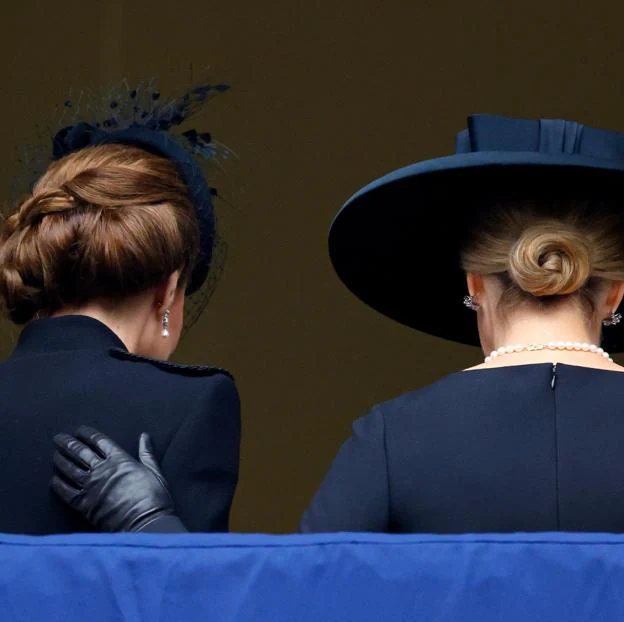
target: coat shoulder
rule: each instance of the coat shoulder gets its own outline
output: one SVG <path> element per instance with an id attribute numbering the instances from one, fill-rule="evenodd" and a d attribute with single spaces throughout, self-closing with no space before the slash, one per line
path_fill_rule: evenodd
<path id="1" fill-rule="evenodd" d="M 180 376 L 195 377 L 202 377 L 222 375 L 227 377 L 233 380 L 233 375 L 227 370 L 219 367 L 199 365 L 186 365 L 158 359 L 142 356 L 128 352 L 120 348 L 111 348 L 108 353 L 112 358 L 131 363 L 145 363 L 163 371 Z"/>

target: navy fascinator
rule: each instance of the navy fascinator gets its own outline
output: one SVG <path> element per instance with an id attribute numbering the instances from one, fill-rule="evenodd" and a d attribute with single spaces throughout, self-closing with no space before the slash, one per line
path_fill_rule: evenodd
<path id="1" fill-rule="evenodd" d="M 67 100 L 63 106 L 67 109 L 79 108 L 72 114 L 76 122 L 62 128 L 53 138 L 53 159 L 59 159 L 72 152 L 91 146 L 113 143 L 134 146 L 167 158 L 175 165 L 181 178 L 185 184 L 196 213 L 200 236 L 200 248 L 196 263 L 191 272 L 187 290 L 188 295 L 197 292 L 206 281 L 213 261 L 217 234 L 213 198 L 216 192 L 208 183 L 198 160 L 226 159 L 230 154 L 229 150 L 213 140 L 211 134 L 192 129 L 176 134 L 172 130 L 186 121 L 210 99 L 228 90 L 230 86 L 223 84 L 202 84 L 194 86 L 176 99 L 164 99 L 158 90 L 151 84 L 130 88 L 125 82 L 113 93 L 109 94 L 95 111 L 93 102 L 87 102 L 85 117 L 89 113 L 94 116 L 91 120 L 81 119 L 81 109 L 85 107 L 84 96 L 77 101 Z"/>

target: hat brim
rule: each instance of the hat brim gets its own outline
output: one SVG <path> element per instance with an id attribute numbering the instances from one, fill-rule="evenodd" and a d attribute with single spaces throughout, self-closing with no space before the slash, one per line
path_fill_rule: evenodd
<path id="1" fill-rule="evenodd" d="M 459 256 L 465 234 L 483 207 L 512 197 L 518 199 L 603 197 L 624 196 L 624 162 L 563 154 L 559 156 L 530 152 L 479 152 L 460 154 L 417 163 L 395 171 L 367 185 L 349 199 L 334 219 L 329 233 L 329 250 L 332 263 L 339 277 L 352 293 L 375 310 L 409 327 L 442 338 L 469 345 L 479 345 L 475 316 L 461 304 L 466 286 Z M 613 326 L 605 335 L 605 344 L 612 352 L 624 350 L 624 330 Z"/>

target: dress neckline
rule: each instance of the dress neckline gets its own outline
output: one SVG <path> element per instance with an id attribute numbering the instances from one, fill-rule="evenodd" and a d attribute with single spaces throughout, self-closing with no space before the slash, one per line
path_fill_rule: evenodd
<path id="1" fill-rule="evenodd" d="M 624 368 L 622 371 L 602 368 L 558 362 L 541 362 L 537 363 L 523 363 L 512 365 L 507 365 L 492 367 L 486 367 L 461 370 L 458 374 L 467 373 L 488 372 L 498 370 L 505 370 L 523 368 L 540 368 L 538 367 L 551 368 L 555 366 L 557 369 L 564 368 L 569 368 L 575 370 L 586 370 L 600 372 L 604 372 L 612 374 L 624 375 Z"/>

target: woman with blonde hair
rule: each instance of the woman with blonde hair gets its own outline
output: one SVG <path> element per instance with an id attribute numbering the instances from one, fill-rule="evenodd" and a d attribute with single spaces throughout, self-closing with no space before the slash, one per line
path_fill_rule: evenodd
<path id="1" fill-rule="evenodd" d="M 59 503 L 49 490 L 50 464 L 40 460 L 57 430 L 74 429 L 83 422 L 112 434 L 130 452 L 135 453 L 139 433 L 149 432 L 153 445 L 143 437 L 138 452 L 145 461 L 158 460 L 176 498 L 178 513 L 192 531 L 227 531 L 230 503 L 237 483 L 240 428 L 238 392 L 229 373 L 218 368 L 167 363 L 179 341 L 184 321 L 185 297 L 203 290 L 214 263 L 215 221 L 210 189 L 194 156 L 193 135 L 176 137 L 168 131 L 187 117 L 217 87 L 199 86 L 177 100 L 161 101 L 158 92 L 128 91 L 126 101 L 111 101 L 110 117 L 90 123 L 79 122 L 58 132 L 54 140 L 54 159 L 28 195 L 4 221 L 0 230 L 0 299 L 10 320 L 24 327 L 14 352 L 0 367 L 2 457 L 0 531 L 39 534 L 90 530 L 88 522 Z M 132 521 L 132 529 L 149 529 L 149 511 Z M 68 468 L 69 458 L 58 454 L 56 468 Z M 74 460 L 85 466 L 80 450 Z"/>
<path id="2" fill-rule="evenodd" d="M 330 232 L 330 254 L 338 275 L 353 293 L 376 310 L 417 330 L 465 344 L 480 345 L 486 357 L 482 363 L 380 405 L 353 424 L 353 432 L 340 451 L 301 523 L 301 531 L 364 531 L 407 532 L 620 531 L 624 529 L 624 419 L 620 402 L 624 389 L 624 369 L 613 361 L 609 353 L 624 349 L 618 309 L 624 295 L 624 135 L 564 121 L 535 121 L 476 115 L 458 138 L 457 155 L 417 163 L 377 180 L 353 196 L 337 215 Z M 80 475 L 85 505 L 109 510 L 123 496 L 124 484 L 120 480 L 116 500 L 97 487 L 99 466 Z M 151 487 L 125 488 L 127 496 L 158 507 L 155 478 Z"/>

